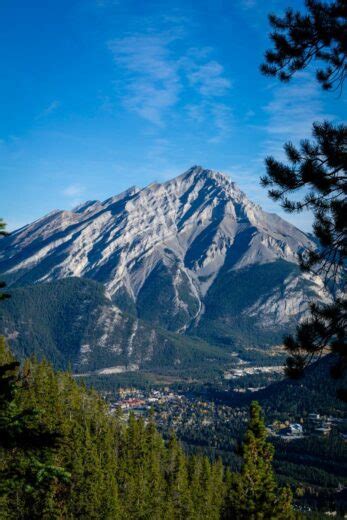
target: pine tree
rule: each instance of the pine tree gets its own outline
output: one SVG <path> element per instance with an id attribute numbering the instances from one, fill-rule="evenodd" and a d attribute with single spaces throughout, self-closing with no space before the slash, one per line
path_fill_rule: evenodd
<path id="1" fill-rule="evenodd" d="M 221 505 L 224 499 L 223 471 L 220 462 L 211 464 L 207 457 L 204 457 L 202 461 L 202 488 L 203 494 L 202 507 L 203 509 L 201 518 L 208 518 L 211 520 L 219 520 L 221 511 Z"/>
<path id="2" fill-rule="evenodd" d="M 282 18 L 272 14 L 268 17 L 273 30 L 270 36 L 275 48 L 267 51 L 265 55 L 265 63 L 261 66 L 261 70 L 264 74 L 277 77 L 282 81 L 288 81 L 296 72 L 304 69 L 314 60 L 320 62 L 322 67 L 316 70 L 316 77 L 324 89 L 329 90 L 334 86 L 341 87 L 346 75 L 346 29 L 347 7 L 345 0 L 337 0 L 330 2 L 324 2 L 317 0 L 306 0 L 307 13 L 303 14 L 288 8 Z"/>
<path id="3" fill-rule="evenodd" d="M 204 503 L 205 495 L 204 497 L 203 474 L 203 469 L 202 458 L 199 456 L 195 455 L 190 458 L 189 463 L 189 475 L 190 487 L 192 499 L 192 504 L 196 518 L 203 518 L 204 510 Z"/>
<path id="4" fill-rule="evenodd" d="M 155 425 L 153 411 L 151 411 L 148 424 L 146 428 L 146 440 L 148 449 L 147 456 L 147 473 L 149 496 L 147 512 L 148 518 L 155 520 L 161 520 L 165 506 L 165 481 L 163 471 L 164 447 L 164 442 L 157 430 Z"/>
<path id="5" fill-rule="evenodd" d="M 193 507 L 191 496 L 189 488 L 187 460 L 182 448 L 177 440 L 176 436 L 172 433 L 168 443 L 167 452 L 166 470 L 167 474 L 166 476 L 168 488 L 167 495 L 167 500 L 175 514 L 174 518 L 178 520 L 186 520 L 191 518 Z"/>
<path id="6" fill-rule="evenodd" d="M 280 201 L 283 208 L 289 212 L 300 212 L 305 209 L 312 210 L 314 217 L 313 231 L 320 245 L 318 249 L 304 252 L 300 257 L 301 269 L 321 275 L 334 300 L 331 304 L 318 304 L 312 301 L 310 317 L 298 325 L 296 335 L 285 338 L 284 345 L 290 355 L 287 361 L 287 373 L 293 377 L 301 377 L 306 366 L 326 352 L 331 350 L 337 360 L 332 372 L 333 377 L 342 377 L 347 369 L 346 331 L 347 317 L 347 301 L 344 296 L 347 243 L 346 205 L 347 182 L 347 127 L 343 125 L 334 125 L 326 121 L 313 124 L 313 141 L 303 140 L 298 148 L 289 142 L 284 145 L 288 163 L 279 162 L 271 156 L 266 158 L 266 175 L 261 178 L 262 186 L 270 188 L 269 195 L 274 201 Z M 347 49 L 345 31 L 347 15 L 347 3 L 343 0 L 336 0 L 329 3 L 316 0 L 306 0 L 306 14 L 288 9 L 283 17 L 268 16 L 273 30 L 270 36 L 275 47 L 265 53 L 265 63 L 260 67 L 263 73 L 277 77 L 282 81 L 289 81 L 297 71 L 305 69 L 313 60 L 323 65 L 316 72 L 316 78 L 326 91 L 334 87 L 342 90 L 347 68 L 346 61 Z M 347 400 L 347 390 L 341 389 L 339 394 L 342 399 Z M 305 193 L 302 200 L 298 200 L 297 193 L 301 190 Z M 290 198 L 290 194 L 297 194 L 294 199 Z"/>
<path id="7" fill-rule="evenodd" d="M 211 517 L 217 519 L 221 518 L 222 514 L 222 510 L 225 502 L 226 494 L 227 487 L 225 481 L 225 473 L 223 465 L 221 458 L 217 458 L 219 459 L 212 465 L 211 477 L 212 483 L 212 506 Z"/>
<path id="8" fill-rule="evenodd" d="M 49 503 L 49 489 L 55 482 L 68 480 L 69 473 L 53 462 L 54 454 L 59 445 L 59 436 L 56 431 L 51 431 L 42 420 L 38 409 L 31 406 L 27 406 L 25 401 L 21 399 L 22 391 L 25 382 L 19 368 L 19 364 L 10 353 L 6 346 L 4 338 L 0 338 L 0 468 L 0 494 L 7 497 L 7 502 L 10 503 L 14 496 L 18 498 L 19 489 L 22 503 L 22 517 L 27 518 L 26 514 L 30 512 L 30 518 L 45 518 L 45 510 L 49 511 L 49 517 L 53 518 Z M 33 505 L 36 499 L 40 504 L 40 511 L 36 510 Z"/>
<path id="9" fill-rule="evenodd" d="M 260 405 L 253 400 L 250 410 L 250 419 L 243 445 L 243 466 L 240 474 L 235 474 L 228 478 L 230 487 L 225 519 L 244 520 L 256 520 L 260 519 L 277 520 L 289 520 L 295 518 L 291 504 L 292 495 L 288 488 L 279 488 L 272 467 L 274 452 L 273 445 L 267 441 L 267 435 Z"/>

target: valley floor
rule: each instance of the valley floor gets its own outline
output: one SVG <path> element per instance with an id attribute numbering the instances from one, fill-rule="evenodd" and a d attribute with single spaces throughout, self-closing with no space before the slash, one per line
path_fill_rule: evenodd
<path id="1" fill-rule="evenodd" d="M 347 511 L 347 445 L 346 441 L 347 423 L 347 413 L 334 403 L 314 400 L 301 406 L 293 406 L 289 398 L 286 403 L 267 399 L 266 390 L 273 385 L 282 384 L 279 366 L 248 369 L 241 374 L 229 371 L 226 378 L 213 385 L 200 384 L 192 380 L 188 382 L 178 378 L 148 373 L 143 384 L 130 379 L 126 385 L 125 373 L 121 375 L 121 380 L 116 383 L 118 376 L 105 386 L 105 378 L 98 378 L 96 386 L 101 386 L 104 397 L 108 400 L 111 412 L 121 410 L 125 421 L 131 412 L 146 419 L 153 410 L 158 429 L 168 438 L 170 431 L 175 431 L 178 437 L 184 444 L 187 451 L 193 453 L 204 453 L 213 459 L 219 457 L 234 469 L 239 469 L 241 460 L 238 451 L 247 422 L 249 404 L 254 396 L 261 399 L 266 415 L 268 434 L 276 449 L 275 467 L 280 483 L 289 483 L 296 495 L 297 507 L 303 511 Z M 280 387 L 284 402 L 288 390 Z"/>

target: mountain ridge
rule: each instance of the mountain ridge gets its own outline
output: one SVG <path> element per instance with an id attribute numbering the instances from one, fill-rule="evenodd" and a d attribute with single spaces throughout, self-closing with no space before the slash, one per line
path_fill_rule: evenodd
<path id="1" fill-rule="evenodd" d="M 250 347 L 260 341 L 265 349 L 276 341 L 306 314 L 309 300 L 313 295 L 320 298 L 323 292 L 323 284 L 319 278 L 299 273 L 297 253 L 315 245 L 310 237 L 276 215 L 264 212 L 259 205 L 253 203 L 225 174 L 194 166 L 179 176 L 162 184 L 153 183 L 143 188 L 133 187 L 103 201 L 86 201 L 70 211 L 54 211 L 0 240 L 0 274 L 10 287 L 44 283 L 73 277 L 90 279 L 102 284 L 113 303 L 122 310 L 154 326 L 176 333 L 196 336 L 229 349 Z"/>

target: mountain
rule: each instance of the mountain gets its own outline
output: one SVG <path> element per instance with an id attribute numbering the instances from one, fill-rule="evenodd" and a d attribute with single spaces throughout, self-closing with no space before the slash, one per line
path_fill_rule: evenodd
<path id="1" fill-rule="evenodd" d="M 16 355 L 21 359 L 34 355 L 40 358 L 47 357 L 58 369 L 67 369 L 70 365 L 76 373 L 91 373 L 118 374 L 124 372 L 136 372 L 141 370 L 176 374 L 179 369 L 180 376 L 191 376 L 197 367 L 211 374 L 221 369 L 230 362 L 230 355 L 217 347 L 209 345 L 200 339 L 179 336 L 171 332 L 156 327 L 122 311 L 112 303 L 103 286 L 95 281 L 78 278 L 66 278 L 68 279 L 11 289 L 11 298 L 2 303 L 0 317 L 0 330 L 6 337 Z"/>
<path id="2" fill-rule="evenodd" d="M 71 211 L 55 211 L 0 240 L 0 272 L 10 288 L 41 284 L 69 278 L 90 279 L 105 287 L 105 297 L 120 312 L 155 329 L 163 329 L 182 336 L 195 336 L 228 350 L 265 349 L 279 342 L 283 333 L 288 331 L 305 314 L 310 297 L 322 297 L 323 287 L 320 278 L 299 273 L 297 253 L 314 246 L 309 236 L 276 215 L 267 213 L 250 201 L 226 175 L 196 166 L 176 178 L 162 184 L 154 183 L 142 189 L 134 187 L 103 202 L 90 200 Z"/>

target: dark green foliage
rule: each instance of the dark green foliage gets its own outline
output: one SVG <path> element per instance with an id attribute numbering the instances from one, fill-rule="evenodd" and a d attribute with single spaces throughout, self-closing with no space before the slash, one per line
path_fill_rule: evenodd
<path id="1" fill-rule="evenodd" d="M 331 279 L 335 281 L 343 265 L 343 261 L 346 256 L 346 224 L 345 215 L 347 210 L 345 197 L 347 190 L 346 170 L 347 164 L 347 129 L 344 125 L 334 126 L 327 122 L 313 124 L 313 134 L 314 142 L 302 141 L 299 149 L 289 142 L 284 146 L 289 164 L 284 164 L 271 157 L 266 157 L 266 164 L 267 174 L 261 179 L 263 187 L 271 187 L 269 194 L 274 201 L 280 201 L 283 208 L 289 212 L 299 212 L 305 209 L 311 210 L 315 216 L 314 232 L 322 247 L 320 251 L 310 251 L 301 257 L 302 268 L 307 271 L 316 268 L 315 273 L 324 275 L 327 282 Z M 295 192 L 303 187 L 308 191 L 302 201 L 293 201 L 288 198 L 288 194 Z"/>
<path id="2" fill-rule="evenodd" d="M 243 519 L 252 520 L 260 519 L 289 520 L 294 518 L 291 502 L 292 496 L 289 488 L 279 488 L 272 469 L 272 461 L 274 454 L 273 445 L 267 441 L 267 434 L 261 411 L 260 405 L 253 400 L 250 412 L 251 416 L 243 445 L 243 465 L 240 474 L 231 475 L 231 489 L 229 495 L 229 508 L 225 518 L 239 520 Z"/>
<path id="3" fill-rule="evenodd" d="M 239 485 L 236 480 L 231 483 L 220 460 L 213 462 L 202 456 L 187 456 L 173 434 L 166 444 L 156 429 L 152 416 L 147 423 L 131 414 L 128 423 L 124 422 L 120 413 L 110 414 L 106 403 L 96 393 L 78 385 L 69 373 L 60 372 L 56 373 L 48 363 L 28 359 L 16 376 L 15 409 L 16 416 L 21 417 L 16 411 L 37 410 L 31 419 L 31 431 L 28 438 L 35 434 L 39 425 L 40 436 L 44 432 L 59 439 L 52 450 L 44 440 L 40 446 L 15 448 L 11 445 L 3 445 L 0 450 L 0 463 L 2 491 L 0 502 L 2 519 L 41 519 L 45 520 L 82 518 L 86 519 L 133 520 L 218 520 L 223 517 L 231 518 L 229 497 L 233 496 L 233 487 Z M 271 457 L 262 463 L 260 459 L 268 454 L 265 442 L 258 439 L 258 466 L 270 471 Z M 10 360 L 8 350 L 3 349 L 0 358 L 0 366 L 5 371 L 12 368 L 18 371 L 18 366 L 9 367 Z M 277 515 L 277 500 L 267 505 L 267 511 Z M 256 424 L 254 416 L 250 424 L 250 430 L 256 434 Z M 21 478 L 17 479 L 11 473 L 14 467 Z M 262 498 L 254 488 L 254 501 Z M 8 485 L 4 486 L 4 475 L 8 475 Z M 260 511 L 263 505 L 260 501 L 258 506 Z M 232 507 L 237 507 L 233 498 Z M 30 414 L 24 414 L 26 421 Z"/>
<path id="4" fill-rule="evenodd" d="M 287 373 L 294 378 L 300 377 L 304 368 L 311 363 L 314 358 L 321 355 L 327 345 L 337 357 L 336 363 L 331 370 L 331 375 L 340 380 L 346 372 L 347 366 L 346 339 L 347 307 L 347 300 L 336 299 L 333 304 L 321 305 L 311 304 L 311 317 L 300 324 L 297 329 L 296 337 L 287 336 L 284 341 L 285 348 L 291 355 L 287 361 Z M 347 391 L 341 388 L 338 393 L 341 399 L 347 402 Z"/>
<path id="5" fill-rule="evenodd" d="M 48 283 L 15 288 L 11 288 L 11 298 L 0 306 L 0 329 L 3 330 L 15 355 L 21 360 L 34 353 L 39 359 L 46 358 L 57 368 L 66 369 L 70 364 L 76 371 L 86 372 L 112 366 L 136 363 L 143 369 L 167 372 L 180 372 L 183 376 L 185 372 L 204 367 L 215 372 L 227 362 L 229 356 L 222 350 L 214 347 L 199 339 L 181 336 L 163 329 L 157 328 L 139 320 L 131 356 L 126 355 L 129 338 L 134 331 L 136 318 L 125 313 L 120 314 L 113 304 L 105 295 L 105 290 L 102 285 L 91 280 L 75 278 L 69 278 Z M 80 354 L 81 346 L 86 344 L 90 345 L 90 351 L 83 361 Z M 108 341 L 103 343 L 102 338 L 107 330 Z"/>
<path id="6" fill-rule="evenodd" d="M 6 226 L 5 222 L 0 217 L 0 236 L 6 236 L 6 234 L 7 234 L 5 230 Z"/>
<path id="7" fill-rule="evenodd" d="M 158 263 L 146 280 L 138 295 L 137 306 L 139 317 L 169 330 L 176 331 L 182 328 L 191 319 L 197 314 L 199 304 L 190 287 L 187 275 L 175 264 L 169 268 L 163 263 Z M 176 290 L 178 293 L 179 299 L 184 302 L 186 306 L 177 307 L 176 300 Z M 176 287 L 173 286 L 173 276 L 175 279 Z"/>
<path id="8" fill-rule="evenodd" d="M 346 416 L 347 406 L 336 398 L 336 389 L 342 382 L 328 377 L 330 368 L 334 363 L 331 355 L 308 367 L 305 378 L 298 380 L 287 379 L 270 385 L 260 391 L 245 393 L 226 391 L 222 386 L 218 392 L 218 385 L 186 385 L 186 389 L 180 388 L 189 399 L 176 406 L 171 405 L 155 408 L 160 428 L 164 435 L 173 427 L 179 439 L 183 441 L 187 450 L 191 453 L 205 453 L 209 458 L 221 457 L 225 465 L 230 465 L 234 471 L 241 469 L 241 461 L 239 445 L 246 427 L 247 414 L 252 398 L 260 403 L 266 417 L 267 424 L 284 425 L 286 421 L 290 423 L 303 422 L 305 437 L 292 440 L 288 440 L 271 436 L 270 441 L 275 445 L 275 454 L 273 464 L 280 485 L 289 485 L 294 493 L 295 501 L 300 510 L 310 507 L 314 510 L 329 510 L 346 511 L 347 503 L 346 493 L 340 492 L 347 484 L 347 445 L 338 433 L 346 431 Z M 318 437 L 309 430 L 308 413 L 318 413 L 322 416 L 339 418 L 341 422 L 334 426 L 330 435 L 325 437 Z M 231 388 L 241 386 L 241 379 L 229 382 Z M 248 377 L 244 387 L 252 386 L 254 375 Z M 303 496 L 297 497 L 294 491 L 298 488 L 304 491 Z"/>
<path id="9" fill-rule="evenodd" d="M 221 271 L 211 288 L 206 295 L 205 310 L 196 330 L 191 331 L 212 343 L 219 344 L 228 350 L 240 349 L 244 357 L 244 348 L 253 347 L 262 348 L 279 343 L 284 333 L 296 327 L 294 321 L 284 326 L 271 322 L 269 328 L 257 326 L 256 319 L 242 314 L 245 309 L 251 307 L 263 296 L 265 300 L 275 288 L 283 286 L 284 282 L 288 277 L 299 274 L 299 268 L 295 264 L 280 260 L 275 262 L 243 268 L 236 271 L 226 269 Z M 305 286 L 306 293 L 310 294 L 310 282 L 302 281 Z"/>
<path id="10" fill-rule="evenodd" d="M 329 355 L 307 368 L 305 378 L 297 380 L 289 379 L 274 383 L 270 385 L 266 388 L 257 392 L 256 398 L 261 404 L 266 414 L 269 419 L 280 418 L 284 416 L 289 416 L 294 420 L 299 417 L 305 416 L 312 411 L 325 415 L 330 415 L 339 417 L 341 413 L 346 413 L 347 409 L 347 405 L 337 399 L 336 394 L 341 385 L 345 385 L 347 381 L 346 374 L 341 380 L 337 380 L 329 378 L 329 373 L 332 367 L 336 364 L 336 360 L 333 355 Z M 323 387 L 322 380 L 326 381 Z"/>
<path id="11" fill-rule="evenodd" d="M 278 77 L 281 81 L 288 81 L 294 73 L 305 68 L 314 60 L 320 61 L 323 67 L 316 70 L 316 77 L 324 89 L 329 90 L 335 84 L 337 88 L 342 86 L 346 73 L 346 28 L 347 8 L 345 0 L 337 0 L 330 2 L 324 2 L 317 0 L 306 0 L 307 13 L 303 14 L 288 8 L 283 18 L 272 14 L 268 17 L 273 30 L 270 37 L 274 45 L 274 50 L 268 50 L 265 55 L 265 62 L 261 67 L 262 72 L 269 75 Z"/>
<path id="12" fill-rule="evenodd" d="M 4 338 L 0 336 L 0 511 L 3 518 L 11 518 L 8 508 L 10 500 L 18 500 L 18 489 L 22 492 L 21 500 L 22 504 L 20 513 L 15 518 L 42 518 L 36 515 L 35 507 L 31 508 L 29 517 L 25 511 L 35 495 L 42 504 L 46 512 L 53 512 L 47 497 L 47 492 L 53 482 L 58 484 L 68 481 L 70 474 L 62 467 L 53 464 L 54 451 L 59 447 L 59 435 L 56 431 L 51 429 L 42 421 L 38 409 L 22 401 L 20 396 L 25 380 L 20 374 L 18 361 L 14 358 L 6 346 Z M 6 235 L 4 222 L 0 219 L 0 235 Z M 6 293 L 0 293 L 0 300 L 8 299 L 10 295 Z M 0 288 L 5 287 L 5 283 L 0 281 Z"/>
<path id="13" fill-rule="evenodd" d="M 275 200 L 281 200 L 283 208 L 290 212 L 294 211 L 299 212 L 306 208 L 312 210 L 315 218 L 314 225 L 314 232 L 321 245 L 319 250 L 304 252 L 301 256 L 301 266 L 304 271 L 311 271 L 323 277 L 327 286 L 335 295 L 334 303 L 323 305 L 311 304 L 311 317 L 298 326 L 296 337 L 286 337 L 285 346 L 290 355 L 287 365 L 288 374 L 297 377 L 301 375 L 303 370 L 316 356 L 320 356 L 326 347 L 339 356 L 333 375 L 339 378 L 347 367 L 346 350 L 346 325 L 347 321 L 346 302 L 339 294 L 345 283 L 346 237 L 347 226 L 345 216 L 347 212 L 345 195 L 347 191 L 346 172 L 346 158 L 347 132 L 346 127 L 334 127 L 328 123 L 319 124 L 314 123 L 315 144 L 303 141 L 299 151 L 288 142 L 286 149 L 289 165 L 285 165 L 270 157 L 266 158 L 267 175 L 261 179 L 264 186 L 277 186 L 268 193 Z M 303 200 L 294 202 L 288 199 L 288 193 L 298 191 L 301 187 L 309 190 Z"/>
<path id="14" fill-rule="evenodd" d="M 20 447 L 24 449 L 37 448 L 46 440 L 48 444 L 54 444 L 54 438 L 47 434 L 46 439 L 44 430 L 40 431 L 41 425 L 36 424 L 37 415 L 34 409 L 21 409 L 16 400 L 16 396 L 20 389 L 19 386 L 21 383 L 19 376 L 19 364 L 6 349 L 4 339 L 0 337 L 0 356 L 8 361 L 0 366 L 0 446 L 4 449 L 12 449 Z"/>
<path id="15" fill-rule="evenodd" d="M 22 359 L 34 353 L 40 358 L 45 357 L 53 363 L 56 368 L 67 368 L 69 363 L 74 364 L 77 360 L 80 344 L 93 311 L 104 304 L 105 300 L 103 286 L 88 280 L 70 278 L 61 281 L 20 288 L 11 288 L 11 298 L 0 307 L 0 319 L 1 329 L 6 333 L 17 331 L 13 340 L 12 348 L 18 358 Z"/>
<path id="16" fill-rule="evenodd" d="M 119 375 L 120 380 L 127 378 L 139 380 L 144 371 L 171 375 L 175 377 L 192 377 L 207 381 L 215 378 L 230 360 L 229 351 L 239 347 L 245 360 L 264 362 L 266 358 L 266 346 L 280 341 L 287 328 L 276 327 L 267 329 L 257 327 L 253 319 L 239 316 L 245 305 L 253 305 L 260 296 L 255 288 L 255 281 L 260 284 L 265 294 L 273 290 L 273 279 L 280 285 L 286 277 L 297 274 L 297 265 L 279 261 L 264 265 L 225 274 L 218 282 L 221 291 L 211 291 L 207 296 L 207 307 L 197 329 L 193 328 L 187 335 L 180 335 L 139 320 L 137 332 L 134 338 L 131 357 L 124 354 L 135 325 L 136 318 L 124 312 L 115 321 L 114 304 L 105 297 L 104 287 L 97 282 L 85 279 L 69 278 L 52 282 L 21 287 L 11 287 L 11 297 L 0 306 L 0 328 L 8 339 L 9 346 L 20 360 L 34 353 L 39 359 L 46 358 L 57 368 L 66 369 L 70 364 L 75 371 L 86 372 L 106 367 L 134 363 L 140 364 L 140 371 Z M 88 356 L 81 364 L 80 347 L 86 344 L 90 345 Z M 108 337 L 106 344 L 99 341 L 107 329 Z M 229 297 L 221 297 L 223 283 Z M 243 350 L 254 345 L 260 350 Z M 103 316 L 112 318 L 105 322 Z M 304 289 L 309 292 L 309 283 Z M 245 303 L 241 302 L 244 293 Z M 120 345 L 118 350 L 113 345 Z"/>
<path id="17" fill-rule="evenodd" d="M 206 296 L 206 310 L 212 318 L 238 314 L 258 301 L 260 296 L 264 297 L 277 286 L 282 284 L 287 277 L 292 274 L 298 274 L 298 270 L 297 265 L 281 260 L 275 262 L 257 265 L 234 271 L 221 272 L 217 279 Z"/>
<path id="18" fill-rule="evenodd" d="M 47 511 L 52 511 L 46 499 L 49 494 L 49 490 L 53 483 L 58 484 L 68 482 L 71 474 L 62 467 L 53 463 L 54 453 L 58 449 L 60 441 L 59 434 L 42 420 L 39 410 L 28 403 L 23 402 L 21 396 L 26 380 L 19 372 L 19 363 L 15 360 L 7 349 L 3 338 L 0 338 L 0 506 L 7 510 L 7 504 L 16 497 L 21 489 L 21 511 L 16 518 L 40 518 L 33 507 L 29 517 L 25 511 L 31 509 L 31 503 L 34 497 L 47 507 Z"/>
<path id="19" fill-rule="evenodd" d="M 219 518 L 223 500 L 223 487 L 224 471 L 219 462 L 211 465 L 208 461 L 197 459 L 204 469 L 198 478 L 189 472 L 190 464 L 179 443 L 173 437 L 166 447 L 152 420 L 147 424 L 131 415 L 128 425 L 122 424 L 121 418 L 110 416 L 102 399 L 95 393 L 78 386 L 68 373 L 55 373 L 47 362 L 26 361 L 20 376 L 22 383 L 18 388 L 17 400 L 23 407 L 34 406 L 39 410 L 37 420 L 43 423 L 46 430 L 59 432 L 60 440 L 52 456 L 51 466 L 43 466 L 38 459 L 36 473 L 37 481 L 31 484 L 30 502 L 26 498 L 27 488 L 16 483 L 6 488 L 1 501 L 4 518 L 32 518 L 139 519 L 187 519 Z M 0 466 L 4 474 L 15 464 L 21 471 L 34 461 L 23 447 L 17 454 L 8 446 L 2 446 L 0 454 Z M 194 505 L 193 497 L 198 487 L 204 498 L 204 507 L 200 504 Z M 65 480 L 57 477 L 61 467 L 67 468 L 71 476 Z M 212 512 L 208 517 L 204 516 L 207 510 Z M 39 453 L 45 452 L 43 444 Z M 213 491 L 216 486 L 218 493 Z M 46 479 L 46 485 L 41 484 Z"/>
<path id="20" fill-rule="evenodd" d="M 333 377 L 341 377 L 347 368 L 346 330 L 347 318 L 347 302 L 341 295 L 345 288 L 345 273 L 347 246 L 346 204 L 347 182 L 347 129 L 345 125 L 334 125 L 326 121 L 313 124 L 313 141 L 302 140 L 299 148 L 289 142 L 284 145 L 288 163 L 282 163 L 271 157 L 266 158 L 266 175 L 260 180 L 263 186 L 270 187 L 269 196 L 280 203 L 287 212 L 300 212 L 304 209 L 312 211 L 314 218 L 313 231 L 320 246 L 317 250 L 305 251 L 301 254 L 300 260 L 302 269 L 322 276 L 334 299 L 333 304 L 319 305 L 312 303 L 311 316 L 297 327 L 296 337 L 285 337 L 285 347 L 290 355 L 287 362 L 287 373 L 293 377 L 300 377 L 306 366 L 328 349 L 337 355 L 338 360 L 332 372 Z M 270 35 L 276 47 L 265 54 L 266 63 L 262 66 L 263 73 L 277 76 L 281 80 L 288 80 L 297 71 L 306 68 L 313 59 L 322 60 L 325 68 L 317 70 L 317 79 L 325 89 L 330 89 L 335 82 L 342 89 L 346 71 L 346 54 L 347 50 L 345 33 L 347 10 L 346 2 L 341 0 L 325 3 L 315 0 L 306 0 L 308 13 L 304 15 L 288 10 L 282 19 L 271 14 L 270 22 L 275 31 Z M 305 194 L 300 201 L 296 195 L 294 200 L 287 195 L 301 191 Z M 340 397 L 347 401 L 347 390 L 340 391 Z"/>
<path id="21" fill-rule="evenodd" d="M 10 297 L 9 293 L 4 292 L 0 292 L 0 300 L 4 300 Z M 0 281 L 0 289 L 2 289 L 6 287 L 6 283 L 2 281 Z"/>
<path id="22" fill-rule="evenodd" d="M 136 316 L 137 314 L 136 306 L 134 301 L 130 296 L 128 292 L 123 288 L 122 288 L 117 291 L 115 295 L 113 295 L 112 299 L 116 306 L 126 313 Z"/>

